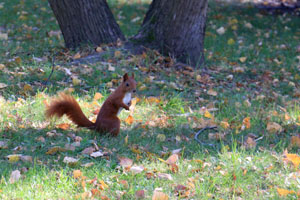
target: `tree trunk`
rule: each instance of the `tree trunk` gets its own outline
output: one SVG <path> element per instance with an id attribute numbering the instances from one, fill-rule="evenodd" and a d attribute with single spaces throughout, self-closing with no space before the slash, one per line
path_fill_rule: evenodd
<path id="1" fill-rule="evenodd" d="M 142 43 L 143 43 L 147 46 L 158 48 L 162 53 L 171 55 L 183 62 L 191 64 L 194 66 L 198 66 L 204 63 L 204 55 L 203 51 L 207 6 L 208 0 L 153 0 L 148 11 L 138 34 L 132 39 Z"/>
<path id="2" fill-rule="evenodd" d="M 65 42 L 66 48 L 73 48 L 77 47 L 83 43 L 90 43 L 95 45 L 99 45 L 103 43 L 108 43 L 115 42 L 119 38 L 123 41 L 125 39 L 108 6 L 106 0 L 48 0 L 49 3 L 57 20 L 63 35 Z"/>

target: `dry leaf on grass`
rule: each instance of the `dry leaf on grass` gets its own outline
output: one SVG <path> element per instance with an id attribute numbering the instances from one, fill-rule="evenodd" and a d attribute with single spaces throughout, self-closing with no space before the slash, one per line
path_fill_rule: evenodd
<path id="1" fill-rule="evenodd" d="M 135 192 L 135 197 L 138 199 L 144 199 L 145 197 L 145 191 L 143 190 L 139 190 Z"/>
<path id="2" fill-rule="evenodd" d="M 293 194 L 296 192 L 292 190 L 283 189 L 279 188 L 277 188 L 277 193 L 281 196 L 283 197 L 289 195 L 289 194 Z"/>
<path id="3" fill-rule="evenodd" d="M 133 162 L 133 160 L 125 157 L 120 157 L 119 160 L 120 164 L 119 162 L 120 166 L 127 168 L 132 166 Z"/>
<path id="4" fill-rule="evenodd" d="M 73 177 L 76 179 L 82 177 L 82 172 L 79 170 L 74 170 L 73 173 Z"/>
<path id="5" fill-rule="evenodd" d="M 131 167 L 130 170 L 132 172 L 135 174 L 142 173 L 140 172 L 144 171 L 144 167 L 142 166 L 135 166 L 135 165 Z"/>
<path id="6" fill-rule="evenodd" d="M 69 165 L 76 165 L 78 163 L 79 159 L 76 159 L 72 157 L 68 157 L 66 156 L 63 161 L 65 163 Z"/>
<path id="7" fill-rule="evenodd" d="M 12 171 L 12 172 L 9 180 L 11 184 L 15 183 L 16 182 L 20 179 L 21 175 L 20 171 L 19 170 L 16 170 Z"/>
<path id="8" fill-rule="evenodd" d="M 283 129 L 278 123 L 274 122 L 269 122 L 267 125 L 267 131 L 271 133 L 279 133 L 283 131 Z"/>
<path id="9" fill-rule="evenodd" d="M 152 197 L 152 200 L 168 200 L 169 198 L 166 194 L 160 191 L 154 191 L 154 193 Z"/>
<path id="10" fill-rule="evenodd" d="M 178 160 L 179 156 L 176 154 L 174 154 L 170 156 L 166 161 L 167 164 L 171 165 L 175 164 Z"/>
<path id="11" fill-rule="evenodd" d="M 158 173 L 157 176 L 158 178 L 163 179 L 169 180 L 173 180 L 172 176 L 170 174 L 162 173 Z"/>

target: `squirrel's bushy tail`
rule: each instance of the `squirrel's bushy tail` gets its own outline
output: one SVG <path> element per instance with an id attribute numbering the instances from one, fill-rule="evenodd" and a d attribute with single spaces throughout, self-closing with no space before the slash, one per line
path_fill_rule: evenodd
<path id="1" fill-rule="evenodd" d="M 54 100 L 46 109 L 46 117 L 49 118 L 55 116 L 62 117 L 65 113 L 71 121 L 80 127 L 94 128 L 94 123 L 89 120 L 84 114 L 81 109 L 79 105 L 73 97 L 69 95 L 61 93 L 58 99 Z"/>

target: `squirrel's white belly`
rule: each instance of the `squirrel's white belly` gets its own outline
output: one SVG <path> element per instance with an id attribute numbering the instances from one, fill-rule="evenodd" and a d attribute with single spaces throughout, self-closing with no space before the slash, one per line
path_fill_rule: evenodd
<path id="1" fill-rule="evenodd" d="M 127 93 L 126 93 L 123 99 L 123 103 L 126 105 L 130 105 L 129 104 L 131 101 L 131 93 L 129 92 Z M 121 108 L 123 107 L 119 108 L 118 113 L 119 114 L 123 108 Z"/>

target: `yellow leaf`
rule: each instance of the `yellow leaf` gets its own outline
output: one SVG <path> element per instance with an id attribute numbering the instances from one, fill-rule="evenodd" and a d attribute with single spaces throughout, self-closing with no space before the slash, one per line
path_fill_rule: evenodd
<path id="1" fill-rule="evenodd" d="M 212 114 L 208 111 L 206 110 L 204 114 L 205 117 L 211 119 L 212 118 Z"/>
<path id="2" fill-rule="evenodd" d="M 79 52 L 77 53 L 73 56 L 73 59 L 77 59 L 81 58 L 81 56 Z"/>
<path id="3" fill-rule="evenodd" d="M 81 80 L 76 77 L 73 77 L 72 80 L 73 85 L 75 86 L 80 84 L 81 82 Z"/>
<path id="4" fill-rule="evenodd" d="M 285 160 L 291 162 L 292 162 L 292 163 L 297 170 L 300 163 L 300 156 L 299 156 L 296 154 L 290 154 L 286 153 L 285 156 L 286 157 Z"/>
<path id="5" fill-rule="evenodd" d="M 5 65 L 4 64 L 0 64 L 0 70 L 1 70 L 5 69 Z"/>
<path id="6" fill-rule="evenodd" d="M 130 114 L 125 120 L 126 123 L 130 125 L 134 122 L 134 119 Z"/>
<path id="7" fill-rule="evenodd" d="M 103 96 L 101 93 L 97 92 L 97 94 L 96 92 L 93 99 L 96 100 L 94 101 L 100 100 Z"/>
<path id="8" fill-rule="evenodd" d="M 82 172 L 79 170 L 74 170 L 73 173 L 73 177 L 76 179 L 82 177 Z"/>
<path id="9" fill-rule="evenodd" d="M 201 82 L 202 80 L 202 79 L 201 75 L 197 75 L 196 78 L 197 81 Z"/>
<path id="10" fill-rule="evenodd" d="M 154 191 L 154 193 L 152 197 L 152 200 L 168 200 L 169 198 L 166 194 L 160 191 Z"/>
<path id="11" fill-rule="evenodd" d="M 48 155 L 53 155 L 57 153 L 57 152 L 61 152 L 65 151 L 65 149 L 61 147 L 57 146 L 51 148 L 45 153 Z"/>
<path id="12" fill-rule="evenodd" d="M 283 129 L 278 123 L 274 122 L 269 122 L 267 125 L 267 131 L 271 133 L 275 133 L 277 132 L 279 133 L 283 131 Z"/>
<path id="13" fill-rule="evenodd" d="M 14 163 L 20 160 L 21 155 L 19 154 L 15 154 L 11 155 L 8 155 L 7 157 L 10 163 Z"/>
<path id="14" fill-rule="evenodd" d="M 236 43 L 235 42 L 234 39 L 230 38 L 227 42 L 228 45 L 232 45 Z"/>
<path id="15" fill-rule="evenodd" d="M 29 84 L 25 84 L 23 88 L 23 89 L 26 93 L 28 91 L 32 91 L 33 90 L 31 86 Z"/>
<path id="16" fill-rule="evenodd" d="M 241 57 L 239 58 L 240 62 L 244 63 L 247 59 L 247 57 Z"/>
<path id="17" fill-rule="evenodd" d="M 221 121 L 220 124 L 222 128 L 227 129 L 230 127 L 229 123 L 225 121 Z"/>
<path id="18" fill-rule="evenodd" d="M 246 117 L 245 119 L 244 117 L 243 124 L 248 130 L 251 126 L 250 119 L 250 118 L 251 117 Z"/>
<path id="19" fill-rule="evenodd" d="M 280 196 L 287 196 L 289 194 L 293 194 L 296 192 L 292 190 L 283 189 L 279 188 L 277 188 L 277 191 Z"/>

